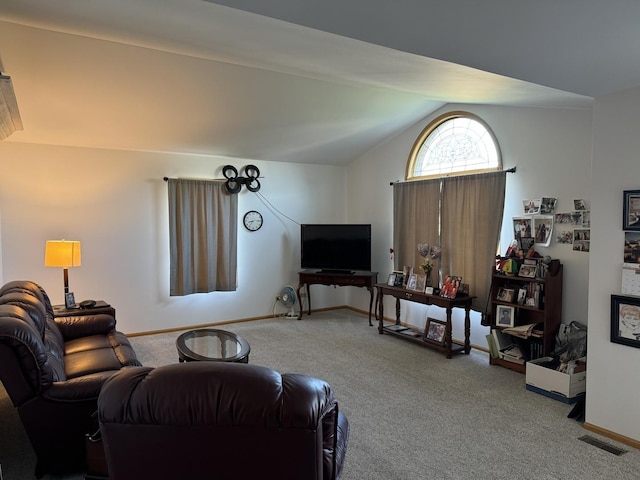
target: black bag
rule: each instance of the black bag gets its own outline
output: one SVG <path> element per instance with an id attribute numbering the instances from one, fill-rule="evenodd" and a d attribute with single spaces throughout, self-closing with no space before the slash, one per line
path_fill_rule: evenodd
<path id="1" fill-rule="evenodd" d="M 587 353 L 587 326 L 575 321 L 568 324 L 561 324 L 558 332 L 556 336 L 555 348 L 552 354 L 553 358 L 558 358 L 564 363 L 585 357 Z"/>

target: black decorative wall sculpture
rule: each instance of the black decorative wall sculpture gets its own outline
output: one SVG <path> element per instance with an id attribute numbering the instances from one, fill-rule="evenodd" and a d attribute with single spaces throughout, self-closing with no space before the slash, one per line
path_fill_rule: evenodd
<path id="1" fill-rule="evenodd" d="M 239 193 L 243 185 L 245 185 L 247 189 L 252 192 L 256 192 L 260 190 L 260 183 L 258 179 L 260 172 L 258 168 L 254 165 L 248 165 L 244 167 L 244 172 L 247 177 L 238 176 L 238 171 L 233 165 L 227 165 L 223 167 L 223 174 L 226 179 L 226 187 L 229 192 L 233 194 Z"/>

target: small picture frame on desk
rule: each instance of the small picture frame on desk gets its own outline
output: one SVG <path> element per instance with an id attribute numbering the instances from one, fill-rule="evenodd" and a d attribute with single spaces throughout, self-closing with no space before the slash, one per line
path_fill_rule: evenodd
<path id="1" fill-rule="evenodd" d="M 417 275 L 416 277 L 416 281 L 415 290 L 420 292 L 423 293 L 425 292 L 426 282 L 426 275 Z"/>
<path id="2" fill-rule="evenodd" d="M 410 275 L 413 274 L 413 268 L 408 266 L 404 266 L 403 269 L 403 273 L 402 277 L 403 281 L 402 286 L 406 288 L 409 280 Z"/>
<path id="3" fill-rule="evenodd" d="M 415 290 L 417 281 L 417 275 L 412 273 L 409 276 L 406 287 L 409 290 Z"/>
<path id="4" fill-rule="evenodd" d="M 387 285 L 390 286 L 396 286 L 396 273 L 393 273 L 389 274 Z"/>
<path id="5" fill-rule="evenodd" d="M 74 294 L 73 292 L 69 292 L 65 294 L 65 308 L 67 309 L 74 308 L 76 305 Z"/>
<path id="6" fill-rule="evenodd" d="M 425 329 L 425 340 L 442 345 L 445 343 L 446 322 L 445 322 L 428 317 Z"/>

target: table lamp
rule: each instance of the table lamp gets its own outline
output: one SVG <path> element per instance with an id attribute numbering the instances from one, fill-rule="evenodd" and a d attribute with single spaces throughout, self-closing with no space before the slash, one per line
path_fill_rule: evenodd
<path id="1" fill-rule="evenodd" d="M 45 266 L 63 268 L 65 298 L 69 292 L 68 277 L 68 268 L 73 267 L 81 266 L 81 245 L 79 241 L 55 240 L 46 241 L 45 258 Z"/>

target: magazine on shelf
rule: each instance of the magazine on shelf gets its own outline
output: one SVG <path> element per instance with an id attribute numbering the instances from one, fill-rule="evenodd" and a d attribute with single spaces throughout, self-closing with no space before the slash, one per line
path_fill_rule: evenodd
<path id="1" fill-rule="evenodd" d="M 393 324 L 389 325 L 385 325 L 383 328 L 390 331 L 398 332 L 406 330 L 410 329 L 409 328 L 403 325 L 399 324 Z"/>
<path id="2" fill-rule="evenodd" d="M 512 344 L 501 352 L 504 360 L 519 364 L 525 364 L 525 358 L 523 353 L 519 346 L 515 344 Z"/>
<path id="3" fill-rule="evenodd" d="M 515 337 L 526 339 L 532 336 L 538 337 L 542 336 L 543 332 L 534 328 L 541 324 L 537 323 L 534 323 L 532 324 L 523 325 L 519 326 L 509 327 L 502 329 L 503 333 L 511 335 Z"/>

